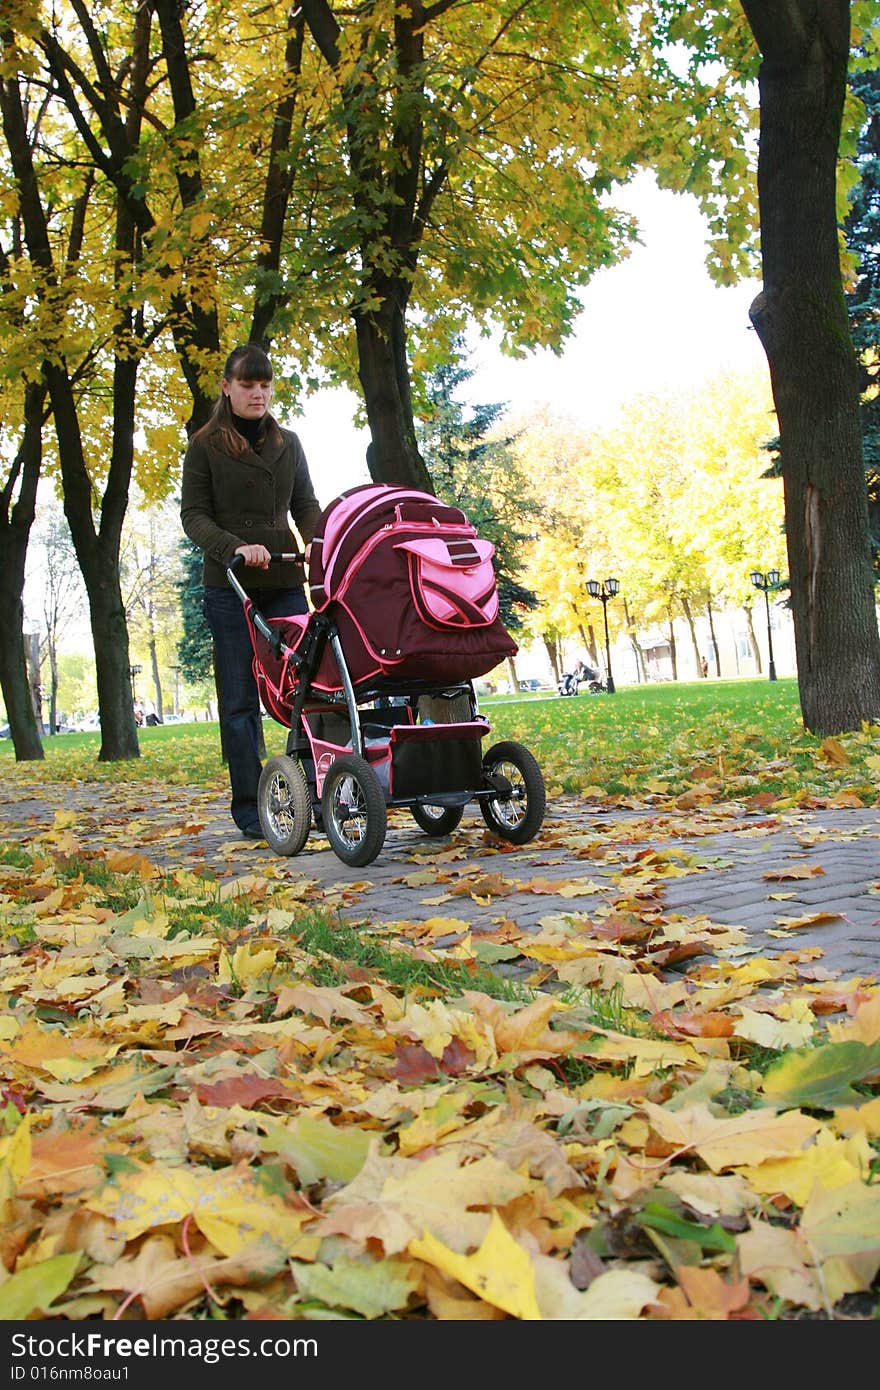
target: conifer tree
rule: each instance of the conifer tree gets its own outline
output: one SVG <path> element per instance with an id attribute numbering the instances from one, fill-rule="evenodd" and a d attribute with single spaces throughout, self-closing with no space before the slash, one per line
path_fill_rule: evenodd
<path id="1" fill-rule="evenodd" d="M 541 523 L 542 507 L 530 494 L 530 487 L 511 450 L 515 437 L 493 434 L 507 405 L 499 403 L 466 406 L 454 395 L 475 373 L 455 359 L 438 367 L 425 381 L 425 403 L 417 429 L 419 445 L 438 498 L 461 507 L 481 536 L 493 543 L 501 619 L 513 632 L 521 627 L 524 614 L 538 606 L 536 594 L 517 580 L 524 564 L 523 553 L 532 533 Z"/>
<path id="2" fill-rule="evenodd" d="M 180 545 L 183 574 L 177 585 L 180 598 L 183 633 L 178 643 L 177 651 L 182 673 L 187 680 L 193 683 L 200 682 L 211 677 L 213 668 L 212 639 L 202 609 L 202 551 L 186 538 Z"/>

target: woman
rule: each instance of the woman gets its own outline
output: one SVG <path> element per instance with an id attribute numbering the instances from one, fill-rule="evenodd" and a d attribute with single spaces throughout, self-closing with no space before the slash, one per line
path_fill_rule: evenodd
<path id="1" fill-rule="evenodd" d="M 241 601 L 228 583 L 226 569 L 235 554 L 243 556 L 244 564 L 235 576 L 267 617 L 308 612 L 302 564 L 290 562 L 270 564 L 270 554 L 302 549 L 292 533 L 291 517 L 304 546 L 308 547 L 322 509 L 315 496 L 304 452 L 296 434 L 280 427 L 269 411 L 273 372 L 269 357 L 259 345 L 250 343 L 234 348 L 225 363 L 219 398 L 207 423 L 190 440 L 182 466 L 181 521 L 186 535 L 203 550 L 204 610 L 214 641 L 216 678 L 222 738 L 231 784 L 231 816 L 244 837 L 262 839 L 256 798 L 261 770 L 260 703 L 252 667 L 253 651 Z"/>

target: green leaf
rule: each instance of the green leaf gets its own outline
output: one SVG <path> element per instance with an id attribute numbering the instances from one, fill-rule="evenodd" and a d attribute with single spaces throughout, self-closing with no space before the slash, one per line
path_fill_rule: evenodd
<path id="1" fill-rule="evenodd" d="M 327 1120 L 301 1116 L 288 1128 L 278 1126 L 268 1127 L 263 1146 L 265 1151 L 277 1151 L 284 1160 L 296 1169 L 301 1184 L 306 1187 L 324 1178 L 343 1184 L 354 1180 L 363 1165 L 371 1142 L 371 1134 L 353 1127 L 338 1127 Z"/>
<path id="2" fill-rule="evenodd" d="M 677 1215 L 659 1203 L 649 1203 L 637 1214 L 636 1219 L 641 1225 L 650 1229 L 662 1232 L 676 1239 L 698 1243 L 704 1250 L 718 1251 L 733 1254 L 736 1250 L 736 1240 L 716 1222 L 707 1227 Z"/>
<path id="3" fill-rule="evenodd" d="M 317 1299 L 329 1306 L 352 1310 L 367 1318 L 377 1318 L 405 1307 L 410 1296 L 418 1288 L 419 1276 L 412 1260 L 385 1259 L 379 1262 L 341 1258 L 330 1268 L 320 1264 L 308 1265 L 294 1262 L 292 1267 L 299 1292 L 303 1297 Z"/>
<path id="4" fill-rule="evenodd" d="M 787 1054 L 767 1070 L 761 1089 L 768 1102 L 782 1109 L 800 1107 L 830 1109 L 843 1105 L 860 1105 L 865 1098 L 852 1089 L 852 1083 L 861 1081 L 880 1070 L 880 1042 L 869 1046 L 857 1041 L 826 1044 L 817 1048 L 800 1049 Z"/>
<path id="5" fill-rule="evenodd" d="M 13 1274 L 0 1287 L 0 1321 L 19 1321 L 27 1319 L 36 1313 L 44 1313 L 55 1299 L 66 1291 L 77 1270 L 81 1259 L 81 1252 L 72 1252 L 52 1257 Z"/>

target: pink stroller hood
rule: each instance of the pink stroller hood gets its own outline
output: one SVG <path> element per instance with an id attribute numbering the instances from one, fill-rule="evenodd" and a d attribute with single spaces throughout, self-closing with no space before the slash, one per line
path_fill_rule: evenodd
<path id="1" fill-rule="evenodd" d="M 391 485 L 365 485 L 345 492 L 325 510 L 312 543 L 309 580 L 315 611 L 325 611 L 337 622 L 345 658 L 355 683 L 381 676 L 454 682 L 479 676 L 518 650 L 500 619 L 492 543 L 480 538 L 460 508 L 444 504 L 431 494 Z M 339 678 L 335 661 L 328 651 L 314 679 L 318 688 L 338 688 Z"/>

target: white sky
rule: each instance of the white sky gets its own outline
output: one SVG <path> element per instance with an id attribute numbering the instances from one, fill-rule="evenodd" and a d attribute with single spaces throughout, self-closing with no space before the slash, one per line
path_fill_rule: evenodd
<path id="1" fill-rule="evenodd" d="M 466 364 L 475 369 L 464 398 L 480 404 L 508 403 L 518 416 L 543 405 L 586 426 L 606 424 L 635 395 L 689 389 L 727 369 L 740 371 L 766 370 L 766 358 L 748 318 L 748 307 L 761 285 L 755 279 L 727 289 L 715 288 L 705 267 L 707 229 L 694 199 L 658 189 L 652 175 L 641 175 L 616 201 L 639 218 L 643 245 L 634 249 L 625 264 L 599 272 L 582 295 L 584 307 L 575 332 L 561 358 L 543 350 L 521 361 L 504 357 L 482 340 Z M 354 398 L 345 391 L 324 391 L 309 399 L 301 416 L 284 419 L 301 437 L 319 499 L 325 505 L 347 487 L 370 481 L 364 460 L 369 434 L 352 426 Z"/>

